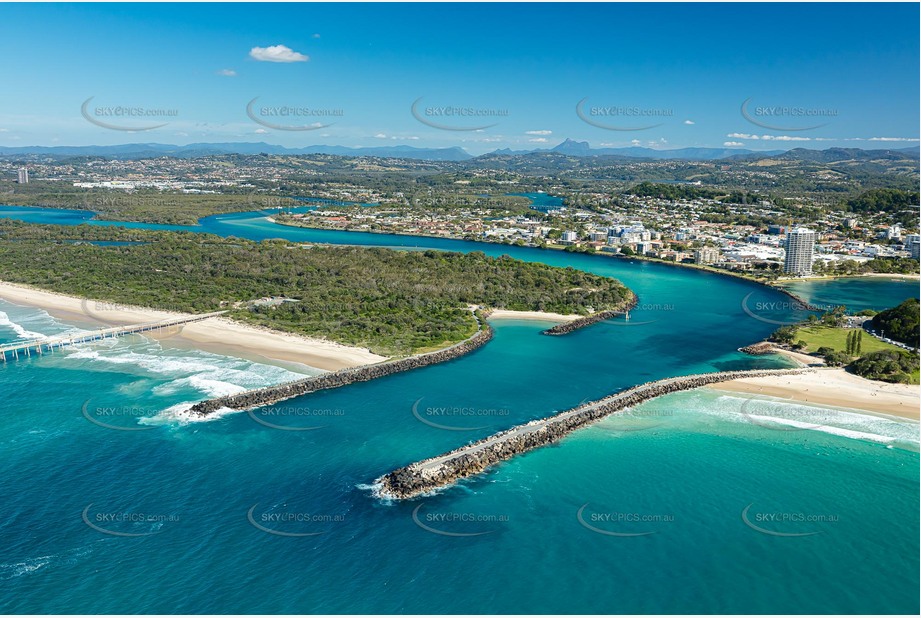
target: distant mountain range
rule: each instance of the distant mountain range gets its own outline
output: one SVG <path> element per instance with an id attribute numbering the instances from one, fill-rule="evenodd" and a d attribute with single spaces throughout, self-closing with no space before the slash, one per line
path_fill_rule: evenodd
<path id="1" fill-rule="evenodd" d="M 0 147 L 0 156 L 39 154 L 58 156 L 97 156 L 124 159 L 166 156 L 185 158 L 232 154 L 251 155 L 267 154 L 278 155 L 323 154 L 346 156 L 367 156 L 447 161 L 461 161 L 474 158 L 460 147 L 446 148 L 420 148 L 402 145 L 364 148 L 319 145 L 300 148 L 291 148 L 259 142 L 232 142 L 228 143 L 195 143 L 181 146 L 154 143 L 107 146 L 54 146 Z"/>
<path id="2" fill-rule="evenodd" d="M 562 155 L 570 157 L 603 157 L 635 159 L 717 160 L 721 159 L 750 160 L 769 157 L 820 162 L 830 162 L 851 159 L 863 160 L 885 158 L 919 158 L 919 147 L 887 150 L 869 150 L 834 148 L 823 150 L 804 149 L 759 151 L 735 148 L 702 148 L 698 147 L 663 150 L 639 147 L 607 148 L 591 148 L 588 142 L 567 139 L 553 148 L 515 151 L 505 148 L 475 158 L 460 147 L 442 148 L 421 148 L 403 145 L 353 148 L 341 146 L 314 145 L 302 148 L 289 148 L 262 142 L 196 143 L 183 146 L 152 143 L 129 144 L 109 146 L 52 146 L 0 147 L 0 156 L 47 155 L 57 157 L 103 157 L 121 159 L 131 159 L 167 156 L 185 158 L 235 154 L 244 155 L 281 155 L 322 154 L 357 157 L 366 156 L 434 161 L 464 161 L 483 158 L 550 155 Z"/>
<path id="3" fill-rule="evenodd" d="M 605 156 L 616 156 L 633 158 L 705 160 L 720 159 L 736 155 L 748 155 L 773 156 L 785 152 L 784 150 L 756 151 L 734 148 L 687 148 L 663 150 L 633 146 L 617 148 L 591 148 L 588 142 L 568 139 L 551 149 L 542 149 L 526 151 L 497 150 L 490 154 L 504 155 L 509 154 L 516 154 L 555 153 L 578 157 Z"/>

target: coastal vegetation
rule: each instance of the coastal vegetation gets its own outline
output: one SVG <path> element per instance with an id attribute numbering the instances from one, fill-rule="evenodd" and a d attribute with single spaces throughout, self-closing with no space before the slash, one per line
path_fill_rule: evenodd
<path id="1" fill-rule="evenodd" d="M 866 355 L 850 364 L 847 368 L 857 375 L 870 379 L 898 383 L 919 384 L 919 356 L 904 350 L 895 349 L 877 351 Z"/>
<path id="2" fill-rule="evenodd" d="M 871 323 L 874 330 L 884 334 L 888 338 L 901 342 L 913 347 L 918 347 L 921 336 L 919 332 L 919 299 L 908 299 L 896 307 L 880 312 L 873 317 Z"/>
<path id="3" fill-rule="evenodd" d="M 571 269 L 518 261 L 506 256 L 491 258 L 480 252 L 465 253 L 396 251 L 376 248 L 305 246 L 278 239 L 260 242 L 195 233 L 141 230 L 110 227 L 37 225 L 0 219 L 0 279 L 99 300 L 185 312 L 206 312 L 228 308 L 229 317 L 262 326 L 368 348 L 382 355 L 404 355 L 453 344 L 472 335 L 478 326 L 468 306 L 587 315 L 596 311 L 621 310 L 635 298 L 619 281 Z M 99 242 L 131 242 L 137 244 L 100 247 Z"/>

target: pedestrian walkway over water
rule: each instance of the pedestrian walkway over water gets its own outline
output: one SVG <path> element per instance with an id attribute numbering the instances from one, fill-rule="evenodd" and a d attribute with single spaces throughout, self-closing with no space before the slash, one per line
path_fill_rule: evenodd
<path id="1" fill-rule="evenodd" d="M 106 328 L 85 333 L 37 339 L 0 345 L 0 362 L 5 363 L 10 360 L 17 360 L 23 357 L 31 357 L 33 353 L 40 355 L 71 345 L 96 341 L 132 334 L 136 334 L 148 332 L 161 332 L 166 329 L 204 320 L 224 314 L 226 310 L 206 314 L 194 315 L 148 323 Z"/>

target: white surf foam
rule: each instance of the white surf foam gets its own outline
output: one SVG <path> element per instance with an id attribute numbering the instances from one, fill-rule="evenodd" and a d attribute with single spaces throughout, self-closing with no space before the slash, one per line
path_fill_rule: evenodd
<path id="1" fill-rule="evenodd" d="M 13 321 L 6 312 L 0 311 L 0 330 L 5 328 L 11 330 L 16 334 L 16 338 L 22 340 L 46 339 L 49 336 L 42 333 L 28 330 L 16 322 Z"/>
<path id="2" fill-rule="evenodd" d="M 196 423 L 212 422 L 230 414 L 238 413 L 241 411 L 228 408 L 221 408 L 214 412 L 206 416 L 200 416 L 192 413 L 191 408 L 197 402 L 183 402 L 172 406 L 151 417 L 147 417 L 139 419 L 138 423 L 142 425 L 153 426 L 163 426 L 174 425 L 183 426 Z"/>
<path id="3" fill-rule="evenodd" d="M 873 433 L 848 429 L 826 425 L 821 425 L 788 419 L 779 418 L 768 416 L 748 415 L 753 419 L 770 422 L 782 425 L 803 429 L 808 429 L 855 439 L 867 440 L 884 444 L 888 444 L 896 441 L 895 437 L 880 435 Z"/>
<path id="4" fill-rule="evenodd" d="M 268 386 L 301 378 L 302 374 L 272 365 L 265 365 L 231 357 L 224 357 L 206 352 L 183 350 L 163 350 L 156 341 L 120 339 L 107 342 L 107 347 L 102 348 L 95 344 L 77 346 L 70 351 L 69 358 L 123 367 L 135 367 L 152 377 L 172 379 L 168 382 L 157 386 L 151 392 L 158 396 L 168 396 L 188 390 L 194 390 L 209 398 L 234 394 L 253 388 Z"/>
<path id="5" fill-rule="evenodd" d="M 737 422 L 754 423 L 763 426 L 775 425 L 823 433 L 883 444 L 898 443 L 920 445 L 919 424 L 915 421 L 894 417 L 873 415 L 861 412 L 808 404 L 770 397 L 761 396 L 750 398 L 721 395 L 716 398 L 716 406 L 702 402 L 699 409 L 695 410 Z"/>
<path id="6" fill-rule="evenodd" d="M 237 394 L 246 391 L 247 388 L 234 383 L 211 378 L 204 375 L 192 375 L 192 376 L 181 378 L 157 387 L 153 389 L 154 394 L 160 395 L 173 393 L 183 388 L 193 388 L 211 397 L 219 397 Z"/>

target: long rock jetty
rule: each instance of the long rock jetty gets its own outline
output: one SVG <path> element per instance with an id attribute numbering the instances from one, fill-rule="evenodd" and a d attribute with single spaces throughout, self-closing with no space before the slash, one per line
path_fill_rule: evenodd
<path id="1" fill-rule="evenodd" d="M 486 344 L 493 336 L 493 329 L 482 319 L 478 317 L 479 331 L 464 341 L 444 349 L 400 359 L 335 371 L 274 386 L 251 390 L 236 394 L 203 401 L 191 406 L 190 413 L 205 416 L 226 408 L 242 410 L 268 405 L 316 391 L 336 388 L 359 382 L 368 381 L 382 377 L 455 359 L 469 353 Z"/>
<path id="2" fill-rule="evenodd" d="M 377 495 L 384 498 L 397 499 L 413 498 L 450 485 L 461 479 L 477 475 L 491 466 L 518 455 L 558 441 L 570 433 L 604 418 L 613 413 L 662 395 L 734 379 L 796 374 L 811 371 L 807 369 L 783 369 L 718 372 L 671 378 L 642 384 L 597 401 L 588 403 L 543 419 L 536 420 L 514 427 L 433 458 L 423 460 L 395 470 L 377 479 L 375 485 Z"/>

